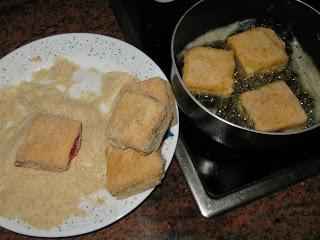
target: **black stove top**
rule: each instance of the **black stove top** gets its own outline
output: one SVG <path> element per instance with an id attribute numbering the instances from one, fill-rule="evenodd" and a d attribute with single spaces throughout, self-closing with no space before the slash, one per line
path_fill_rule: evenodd
<path id="1" fill-rule="evenodd" d="M 316 161 L 320 163 L 320 150 L 315 146 L 300 146 L 304 149 L 307 147 L 308 151 L 291 151 L 268 152 L 264 151 L 257 152 L 241 151 L 229 148 L 217 143 L 208 136 L 189 123 L 187 118 L 181 112 L 180 119 L 182 123 L 180 127 L 183 135 L 185 144 L 188 146 L 188 151 L 200 179 L 206 192 L 211 198 L 218 199 L 227 195 L 245 188 L 258 182 L 270 179 L 276 175 L 283 175 L 291 170 L 293 171 L 297 168 L 304 166 L 308 163 Z M 301 175 L 291 173 L 291 178 L 282 182 L 288 184 L 293 178 L 300 179 Z M 313 169 L 316 174 L 319 169 Z M 310 170 L 307 174 L 311 174 Z"/>
<path id="2" fill-rule="evenodd" d="M 186 10 L 194 4 L 198 0 L 176 0 L 172 2 L 164 3 L 160 3 L 153 0 L 141 0 L 137 1 L 123 0 L 111 0 L 111 5 L 113 9 L 121 28 L 127 42 L 135 46 L 143 51 L 157 63 L 162 69 L 169 79 L 170 77 L 171 65 L 170 50 L 171 36 L 173 32 L 175 25 Z"/>
<path id="3" fill-rule="evenodd" d="M 191 124 L 184 115 L 180 113 L 180 137 L 176 154 L 187 181 L 204 216 L 209 217 L 284 187 L 306 177 L 320 172 L 320 150 L 314 147 L 309 151 L 303 151 L 293 154 L 288 151 L 269 154 L 263 153 L 240 152 L 218 144 Z M 111 4 L 126 40 L 133 45 L 139 48 L 152 58 L 162 69 L 170 80 L 171 69 L 170 46 L 172 32 L 177 22 L 184 12 L 198 0 L 177 0 L 167 3 L 161 3 L 151 0 L 132 1 L 128 0 L 111 0 Z M 195 190 L 195 185 L 193 181 L 198 181 L 203 192 Z M 319 3 L 310 0 L 306 2 L 319 9 Z M 211 210 L 203 211 L 206 206 Z M 198 195 L 204 195 L 201 200 Z M 189 159 L 189 163 L 184 164 Z"/>

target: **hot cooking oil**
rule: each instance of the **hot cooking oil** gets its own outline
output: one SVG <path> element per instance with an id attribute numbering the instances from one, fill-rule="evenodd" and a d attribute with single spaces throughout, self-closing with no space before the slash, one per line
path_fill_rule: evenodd
<path id="1" fill-rule="evenodd" d="M 207 95 L 200 95 L 196 93 L 193 93 L 196 99 L 209 110 L 215 114 L 223 118 L 228 121 L 247 128 L 254 128 L 254 124 L 249 118 L 245 111 L 241 107 L 238 102 L 240 95 L 245 92 L 257 89 L 265 85 L 281 80 L 286 82 L 292 91 L 299 100 L 302 107 L 308 116 L 308 120 L 304 126 L 305 127 L 309 127 L 313 125 L 314 121 L 313 115 L 314 101 L 312 97 L 308 92 L 304 90 L 299 80 L 299 77 L 291 68 L 289 64 L 286 68 L 279 72 L 275 72 L 270 74 L 258 75 L 249 79 L 240 79 L 238 72 L 235 72 L 234 77 L 234 91 L 229 98 L 221 98 L 213 96 Z"/>
<path id="2" fill-rule="evenodd" d="M 300 67 L 300 72 L 297 66 L 301 63 L 301 58 L 307 58 L 301 50 L 298 54 L 292 54 L 303 48 L 301 48 L 294 37 L 291 32 L 277 24 L 267 24 L 266 21 L 258 23 L 256 20 L 249 19 L 242 22 L 238 22 L 209 32 L 198 38 L 194 41 L 188 44 L 186 48 L 178 56 L 178 66 L 182 69 L 183 65 L 182 56 L 187 50 L 189 48 L 200 45 L 210 47 L 222 49 L 226 49 L 226 40 L 230 35 L 250 29 L 259 26 L 267 27 L 275 29 L 280 33 L 279 37 L 286 43 L 286 51 L 289 57 L 289 61 L 287 65 L 283 70 L 261 75 L 258 75 L 248 79 L 241 79 L 237 70 L 234 74 L 234 91 L 230 97 L 224 98 L 208 95 L 193 94 L 200 103 L 213 113 L 228 121 L 244 127 L 254 129 L 254 123 L 250 119 L 244 110 L 239 104 L 239 97 L 242 93 L 253 90 L 258 89 L 263 86 L 280 80 L 285 81 L 299 101 L 301 105 L 309 118 L 302 128 L 306 128 L 312 126 L 317 120 L 314 113 L 315 105 L 314 95 L 307 91 L 304 83 L 306 82 Z M 319 77 L 320 75 L 318 70 L 316 69 L 314 75 Z M 320 81 L 317 85 L 319 91 L 315 91 L 320 93 Z M 319 96 L 319 107 L 320 110 L 320 94 Z M 291 43 L 295 40 L 295 44 Z"/>

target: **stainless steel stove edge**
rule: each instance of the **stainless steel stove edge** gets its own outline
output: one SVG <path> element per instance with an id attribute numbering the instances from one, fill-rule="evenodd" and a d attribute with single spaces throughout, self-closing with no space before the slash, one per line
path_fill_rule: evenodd
<path id="1" fill-rule="evenodd" d="M 203 186 L 194 166 L 186 144 L 183 138 L 183 134 L 180 132 L 175 155 L 193 196 L 202 216 L 209 218 L 230 210 L 234 208 L 250 202 L 258 198 L 266 195 L 285 187 L 309 176 L 315 175 L 320 172 L 320 159 L 307 162 L 302 166 L 296 167 L 280 173 L 276 173 L 269 177 L 245 187 L 241 190 L 217 199 L 211 198 L 206 192 Z"/>

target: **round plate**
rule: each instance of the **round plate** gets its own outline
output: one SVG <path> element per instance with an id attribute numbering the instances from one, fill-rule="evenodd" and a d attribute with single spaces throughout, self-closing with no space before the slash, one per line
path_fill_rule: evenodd
<path id="1" fill-rule="evenodd" d="M 79 65 L 84 68 L 94 67 L 102 72 L 117 71 L 124 71 L 134 75 L 142 80 L 156 76 L 166 79 L 166 77 L 159 67 L 145 54 L 131 45 L 122 41 L 107 36 L 83 33 L 74 33 L 70 34 L 62 34 L 41 39 L 28 44 L 12 52 L 0 60 L 0 89 L 7 85 L 17 84 L 24 80 L 30 79 L 32 72 L 41 67 L 51 67 L 56 57 L 65 58 Z M 37 230 L 17 219 L 7 219 L 0 216 L 0 226 L 15 232 L 31 236 L 48 237 L 61 237 L 72 236 L 87 233 L 107 226 L 118 220 L 136 208 L 142 201 L 146 199 L 153 189 L 144 192 L 122 200 L 118 200 L 111 196 L 106 190 L 102 190 L 91 195 L 93 196 L 106 198 L 105 205 L 89 208 L 89 216 L 82 218 L 70 218 L 63 224 L 53 229 L 47 230 Z M 165 171 L 170 164 L 174 153 L 177 142 L 179 129 L 179 124 L 170 128 L 170 134 L 167 134 L 161 148 L 161 152 L 166 161 Z M 36 62 L 31 59 L 35 56 L 41 56 L 41 62 Z"/>

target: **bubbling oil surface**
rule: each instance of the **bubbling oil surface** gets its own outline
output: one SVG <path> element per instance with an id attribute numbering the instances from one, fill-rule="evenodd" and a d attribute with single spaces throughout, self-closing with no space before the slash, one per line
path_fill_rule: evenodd
<path id="1" fill-rule="evenodd" d="M 286 43 L 286 51 L 289 57 L 289 61 L 287 65 L 283 70 L 261 75 L 258 75 L 248 79 L 241 79 L 237 70 L 234 74 L 234 91 L 230 97 L 226 98 L 221 98 L 210 95 L 204 95 L 194 92 L 192 93 L 198 101 L 210 111 L 228 121 L 244 127 L 254 129 L 254 122 L 252 122 L 244 109 L 239 106 L 239 97 L 242 93 L 253 90 L 258 89 L 263 86 L 280 80 L 285 81 L 299 101 L 302 107 L 308 116 L 308 121 L 300 128 L 307 128 L 315 124 L 318 119 L 316 119 L 314 114 L 315 102 L 314 96 L 304 88 L 301 79 L 304 77 L 299 75 L 300 71 L 296 71 L 297 67 L 297 59 L 293 59 L 292 48 L 298 45 L 295 38 L 289 30 L 277 24 L 267 23 L 264 21 L 259 23 L 251 18 L 242 22 L 237 22 L 228 26 L 213 30 L 201 36 L 194 41 L 188 44 L 182 53 L 185 53 L 189 48 L 200 45 L 215 48 L 222 49 L 226 49 L 226 41 L 229 36 L 239 32 L 241 32 L 260 26 L 271 28 L 275 30 L 280 38 Z M 182 57 L 178 58 L 180 69 L 181 70 L 183 66 Z M 225 36 L 225 39 L 217 39 L 213 33 L 216 33 L 220 36 Z M 291 44 L 294 38 L 295 45 Z M 316 71 L 320 77 L 319 71 L 316 68 Z M 210 37 L 215 40 L 211 41 L 210 42 Z M 320 91 L 320 82 L 319 84 L 319 93 Z M 298 47 L 302 50 L 301 46 Z"/>

